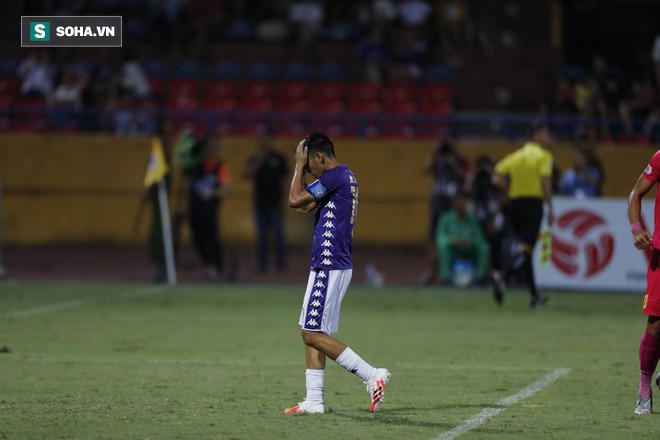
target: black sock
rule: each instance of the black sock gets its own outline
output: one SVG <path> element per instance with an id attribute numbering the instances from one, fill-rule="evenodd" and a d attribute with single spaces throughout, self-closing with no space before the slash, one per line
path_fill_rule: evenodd
<path id="1" fill-rule="evenodd" d="M 537 286 L 536 286 L 533 267 L 532 262 L 532 255 L 526 254 L 523 262 L 521 268 L 527 281 L 530 294 L 533 298 L 538 296 Z"/>

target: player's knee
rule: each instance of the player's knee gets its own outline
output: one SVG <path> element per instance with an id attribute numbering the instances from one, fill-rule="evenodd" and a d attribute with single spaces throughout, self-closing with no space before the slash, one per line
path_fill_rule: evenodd
<path id="1" fill-rule="evenodd" d="M 301 335 L 304 343 L 309 346 L 310 346 L 314 347 L 318 339 L 318 332 L 309 331 L 305 330 L 301 330 Z"/>
<path id="2" fill-rule="evenodd" d="M 660 317 L 656 316 L 649 316 L 648 321 L 647 329 L 655 338 L 659 338 L 660 336 Z"/>
<path id="3" fill-rule="evenodd" d="M 303 339 L 303 342 L 307 345 L 311 345 L 314 341 L 314 332 L 312 332 L 305 330 L 300 330 L 300 335 Z"/>

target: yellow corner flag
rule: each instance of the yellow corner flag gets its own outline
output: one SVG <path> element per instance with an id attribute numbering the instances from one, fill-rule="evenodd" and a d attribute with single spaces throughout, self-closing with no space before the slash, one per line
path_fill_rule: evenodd
<path id="1" fill-rule="evenodd" d="M 147 168 L 144 180 L 144 186 L 148 187 L 155 183 L 156 183 L 163 179 L 169 170 L 168 166 L 166 162 L 161 142 L 159 138 L 155 137 L 152 140 L 152 145 L 149 162 Z"/>
<path id="2" fill-rule="evenodd" d="M 540 251 L 540 265 L 543 266 L 547 265 L 552 259 L 552 230 L 550 227 L 546 227 L 539 235 L 539 241 L 541 246 Z"/>

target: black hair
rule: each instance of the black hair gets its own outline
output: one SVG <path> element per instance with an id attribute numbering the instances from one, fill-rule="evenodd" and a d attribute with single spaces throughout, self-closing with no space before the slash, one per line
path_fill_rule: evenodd
<path id="1" fill-rule="evenodd" d="M 532 123 L 529 129 L 529 134 L 530 138 L 537 134 L 539 132 L 546 129 L 549 129 L 549 127 L 546 123 L 538 121 L 533 123 Z"/>
<path id="2" fill-rule="evenodd" d="M 442 155 L 449 155 L 454 153 L 454 147 L 452 143 L 448 141 L 442 141 L 438 146 L 438 152 Z"/>
<path id="3" fill-rule="evenodd" d="M 304 145 L 308 148 L 308 157 L 316 153 L 316 152 L 320 152 L 332 159 L 336 158 L 335 157 L 333 141 L 326 135 L 322 133 L 318 132 L 313 132 L 306 137 Z"/>
<path id="4" fill-rule="evenodd" d="M 492 165 L 493 164 L 493 160 L 488 156 L 484 155 L 481 155 L 476 158 L 475 163 L 478 166 Z"/>

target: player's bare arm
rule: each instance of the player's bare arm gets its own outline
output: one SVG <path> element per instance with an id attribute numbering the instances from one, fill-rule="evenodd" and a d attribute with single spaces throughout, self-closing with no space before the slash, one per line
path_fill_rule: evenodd
<path id="1" fill-rule="evenodd" d="M 505 193 L 507 192 L 509 185 L 509 181 L 507 177 L 503 175 L 496 172 L 494 172 L 492 176 L 492 181 L 493 185 L 501 191 Z"/>
<path id="2" fill-rule="evenodd" d="M 644 250 L 652 241 L 652 237 L 651 233 L 642 228 L 640 224 L 641 214 L 641 200 L 646 195 L 653 185 L 654 184 L 650 182 L 642 176 L 641 174 L 628 198 L 628 214 L 630 225 L 631 223 L 633 238 L 633 243 L 637 249 Z M 639 228 L 635 228 L 634 225 L 640 225 Z"/>
<path id="3" fill-rule="evenodd" d="M 304 140 L 297 145 L 295 156 L 295 163 L 294 172 L 289 193 L 289 207 L 293 208 L 302 213 L 308 213 L 316 207 L 316 200 L 310 193 L 305 190 L 306 184 L 305 176 L 306 176 L 305 168 L 308 162 L 308 148 L 304 146 Z"/>

